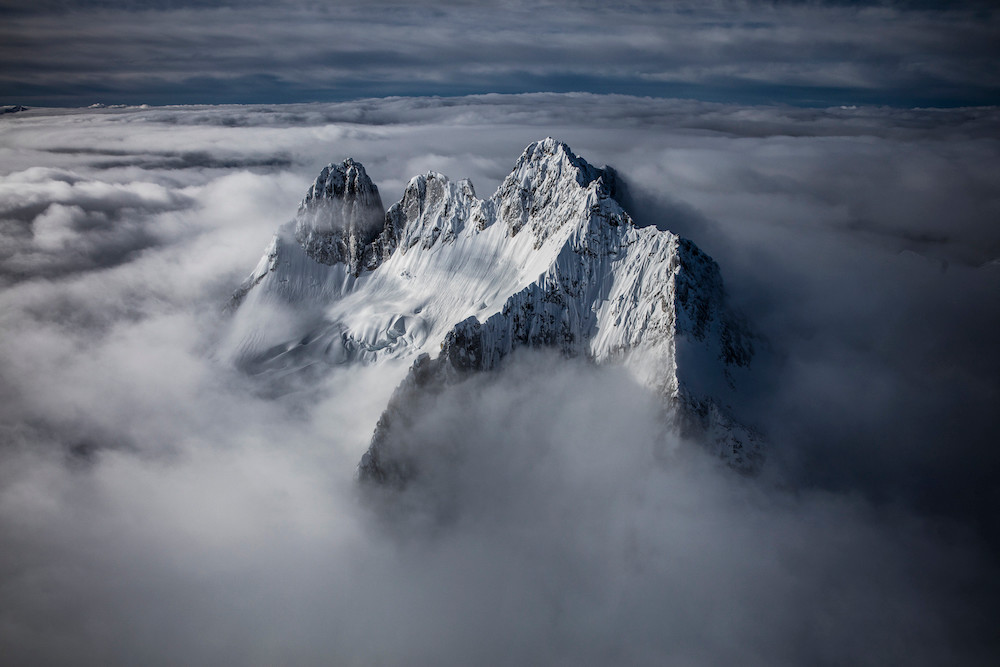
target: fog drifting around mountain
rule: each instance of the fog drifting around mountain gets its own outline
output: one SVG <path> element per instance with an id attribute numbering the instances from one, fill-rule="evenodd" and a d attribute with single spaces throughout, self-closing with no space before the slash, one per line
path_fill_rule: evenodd
<path id="1" fill-rule="evenodd" d="M 996 451 L 999 357 L 992 340 L 1000 322 L 998 119 L 993 111 L 747 108 L 619 97 L 534 95 L 375 101 L 330 105 L 28 112 L 6 116 L 0 159 L 0 408 L 3 448 L 0 452 L 0 644 L 14 659 L 91 664 L 342 663 L 434 664 L 740 662 L 745 664 L 989 662 L 997 600 Z M 324 164 L 351 156 L 363 162 L 389 206 L 411 176 L 431 170 L 473 181 L 481 197 L 492 193 L 526 143 L 548 135 L 564 140 L 591 163 L 614 165 L 629 185 L 635 219 L 687 235 L 718 261 L 732 297 L 765 339 L 759 360 L 760 391 L 747 399 L 771 443 L 769 462 L 759 479 L 741 479 L 689 449 L 662 439 L 651 399 L 623 373 L 527 353 L 497 378 L 481 378 L 439 398 L 412 435 L 435 453 L 436 482 L 412 492 L 417 507 L 446 501 L 458 509 L 444 526 L 417 513 L 410 524 L 387 529 L 357 497 L 352 475 L 380 412 L 406 368 L 344 369 L 276 396 L 267 379 L 242 376 L 213 355 L 226 322 L 221 308 Z"/>

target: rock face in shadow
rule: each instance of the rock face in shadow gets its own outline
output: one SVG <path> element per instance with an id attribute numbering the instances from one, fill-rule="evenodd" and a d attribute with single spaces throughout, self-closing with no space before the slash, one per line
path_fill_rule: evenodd
<path id="1" fill-rule="evenodd" d="M 363 269 L 372 270 L 395 248 L 395 239 L 390 229 L 386 234 L 385 211 L 377 188 L 372 182 L 361 164 L 349 158 L 339 164 L 331 164 L 324 168 L 300 205 L 295 222 L 294 237 L 309 257 L 322 264 L 331 265 L 339 263 L 346 264 L 350 275 L 358 276 Z"/>

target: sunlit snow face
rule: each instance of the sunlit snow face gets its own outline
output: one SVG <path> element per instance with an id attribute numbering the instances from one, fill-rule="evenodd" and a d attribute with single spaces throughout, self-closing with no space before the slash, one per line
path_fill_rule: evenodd
<path id="1" fill-rule="evenodd" d="M 380 125 L 358 125 L 356 106 L 15 114 L 0 154 L 0 328 L 1 530 L 0 644 L 15 662 L 43 657 L 96 664 L 301 663 L 675 663 L 972 662 L 990 655 L 997 579 L 982 537 L 997 543 L 992 513 L 998 324 L 996 120 L 990 114 L 755 110 L 622 98 L 538 96 L 435 104 L 367 103 Z M 443 396 L 414 428 L 413 441 L 431 443 L 439 482 L 415 489 L 410 502 L 427 509 L 444 499 L 458 510 L 443 529 L 387 530 L 357 498 L 353 471 L 404 367 L 345 369 L 276 391 L 269 379 L 243 376 L 217 359 L 224 304 L 325 164 L 352 156 L 363 162 L 389 206 L 413 175 L 431 170 L 474 181 L 480 197 L 490 195 L 525 144 L 544 135 L 558 136 L 596 164 L 612 163 L 629 184 L 635 218 L 690 236 L 720 263 L 729 291 L 768 341 L 759 391 L 748 397 L 772 443 L 768 467 L 759 481 L 734 480 L 691 451 L 657 439 L 656 410 L 642 391 L 617 371 L 528 357 L 499 376 Z"/>

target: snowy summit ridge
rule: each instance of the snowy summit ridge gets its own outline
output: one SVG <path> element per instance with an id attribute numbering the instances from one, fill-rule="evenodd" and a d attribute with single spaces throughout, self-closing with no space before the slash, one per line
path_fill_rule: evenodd
<path id="1" fill-rule="evenodd" d="M 621 363 L 674 408 L 678 426 L 710 433 L 719 455 L 739 470 L 754 470 L 760 459 L 758 439 L 724 414 L 736 378 L 754 356 L 750 336 L 742 322 L 728 310 L 718 265 L 692 243 L 667 231 L 636 226 L 620 202 L 620 184 L 611 168 L 598 169 L 574 154 L 566 144 L 549 138 L 528 145 L 493 196 L 479 200 L 469 180 L 454 182 L 434 171 L 410 180 L 400 201 L 383 213 L 379 194 L 360 164 L 351 159 L 325 167 L 300 206 L 296 220 L 279 229 L 258 266 L 235 295 L 235 361 L 254 372 L 288 372 L 322 364 L 379 363 L 388 359 L 413 359 L 415 364 L 392 402 L 397 406 L 431 379 L 453 381 L 464 373 L 494 369 L 518 347 L 551 347 L 601 363 Z M 388 411 L 360 468 L 362 479 L 400 482 L 408 468 L 402 456 L 387 450 Z"/>

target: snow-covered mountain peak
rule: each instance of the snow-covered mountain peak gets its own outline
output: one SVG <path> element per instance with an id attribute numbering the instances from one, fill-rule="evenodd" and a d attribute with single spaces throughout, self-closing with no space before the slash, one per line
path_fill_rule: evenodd
<path id="1" fill-rule="evenodd" d="M 485 202 L 478 199 L 471 181 L 465 179 L 455 182 L 442 174 L 432 171 L 411 179 L 407 185 L 401 200 L 390 208 L 386 216 L 386 229 L 395 234 L 400 252 L 404 254 L 417 245 L 427 250 L 437 242 L 448 243 L 454 241 L 472 217 L 480 232 L 485 226 L 488 218 L 484 212 Z"/>
<path id="2" fill-rule="evenodd" d="M 562 228 L 567 221 L 574 220 L 584 225 L 595 217 L 606 218 L 616 217 L 631 223 L 618 202 L 614 200 L 617 189 L 617 178 L 612 170 L 596 168 L 572 152 L 568 145 L 554 139 L 548 138 L 529 145 L 520 156 L 513 169 L 492 197 L 498 216 L 512 237 L 525 229 L 529 230 L 537 247 Z"/>
<path id="3" fill-rule="evenodd" d="M 430 355 L 443 376 L 497 368 L 516 348 L 545 346 L 605 363 L 622 363 L 641 381 L 704 428 L 718 428 L 720 454 L 744 468 L 755 466 L 756 449 L 746 432 L 720 412 L 753 354 L 750 333 L 727 306 L 719 267 L 692 243 L 654 226 L 636 227 L 618 199 L 620 185 L 613 170 L 594 167 L 561 142 L 550 138 L 528 145 L 494 195 L 479 200 L 471 183 L 431 172 L 410 179 L 400 200 L 383 213 L 378 192 L 359 163 L 349 160 L 326 167 L 310 189 L 293 224 L 282 228 L 234 299 L 233 357 L 254 371 L 284 373 L 342 363 L 372 363 Z"/>
<path id="4" fill-rule="evenodd" d="M 595 167 L 582 158 L 576 155 L 566 143 L 548 137 L 542 140 L 531 143 L 524 150 L 518 159 L 511 176 L 522 176 L 534 172 L 542 175 L 542 182 L 548 177 L 560 178 L 573 177 L 581 187 L 585 187 L 604 174 L 604 171 Z"/>

